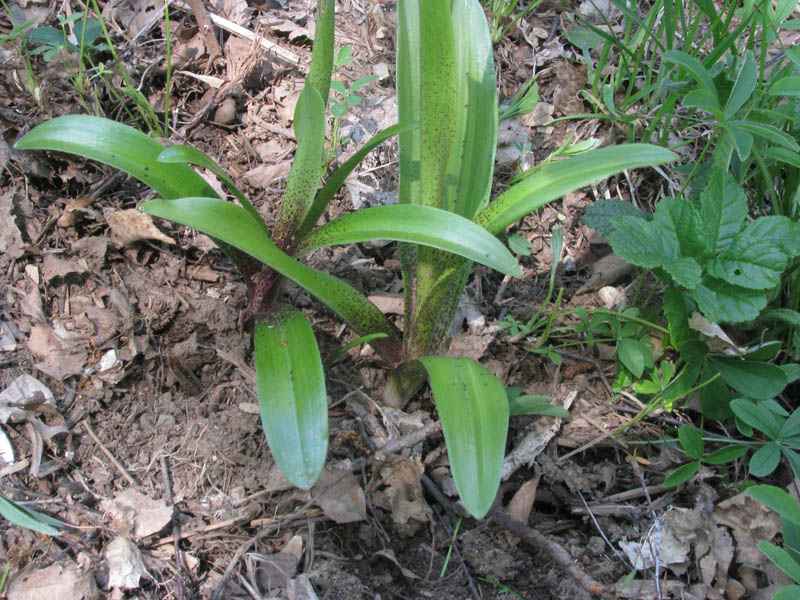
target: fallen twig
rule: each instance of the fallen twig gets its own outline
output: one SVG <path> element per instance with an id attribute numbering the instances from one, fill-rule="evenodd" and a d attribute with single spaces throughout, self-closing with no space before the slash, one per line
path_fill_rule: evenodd
<path id="1" fill-rule="evenodd" d="M 138 484 L 127 470 L 116 458 L 104 444 L 100 440 L 90 424 L 88 420 L 84 420 L 83 423 L 86 431 L 112 463 L 116 467 L 132 487 Z"/>

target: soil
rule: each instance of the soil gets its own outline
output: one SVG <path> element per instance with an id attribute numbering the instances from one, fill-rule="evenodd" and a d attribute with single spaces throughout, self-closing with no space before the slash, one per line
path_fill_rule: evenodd
<path id="1" fill-rule="evenodd" d="M 516 461 L 503 482 L 496 510 L 507 510 L 539 538 L 510 531 L 494 513 L 482 521 L 459 517 L 444 446 L 429 392 L 422 391 L 400 412 L 379 404 L 387 371 L 369 350 L 353 349 L 328 372 L 331 446 L 325 484 L 304 492 L 290 487 L 274 467 L 258 416 L 244 283 L 210 239 L 172 223 L 131 221 L 130 212 L 150 193 L 139 184 L 95 163 L 62 154 L 18 152 L 9 149 L 31 126 L 55 115 L 90 112 L 129 121 L 110 89 L 120 89 L 116 75 L 106 88 L 96 78 L 82 95 L 71 80 L 76 58 L 29 56 L 39 99 L 26 88 L 24 53 L 10 41 L 2 45 L 0 89 L 0 204 L 2 228 L 0 319 L 4 336 L 0 392 L 24 375 L 37 379 L 53 395 L 22 394 L 23 416 L 1 426 L 16 455 L 0 471 L 0 492 L 74 526 L 54 539 L 0 522 L 0 551 L 13 577 L 4 590 L 10 598 L 37 597 L 33 577 L 52 565 L 89 575 L 102 594 L 117 598 L 211 598 L 218 586 L 221 598 L 589 598 L 591 590 L 609 598 L 630 569 L 605 542 L 641 541 L 669 510 L 709 514 L 714 503 L 737 493 L 709 471 L 676 492 L 657 485 L 682 459 L 656 443 L 678 415 L 653 414 L 620 437 L 614 435 L 641 407 L 635 399 L 611 395 L 603 381 L 614 378 L 614 356 L 579 347 L 557 366 L 546 356 L 528 351 L 497 326 L 509 315 L 525 321 L 545 298 L 551 265 L 550 231 L 557 222 L 564 230 L 565 250 L 555 286 L 564 290 L 563 307 L 602 305 L 593 288 L 577 294 L 608 247 L 579 220 L 584 207 L 599 196 L 633 197 L 645 208 L 664 191 L 655 173 L 635 173 L 566 196 L 511 229 L 531 242 L 531 255 L 520 257 L 525 276 L 511 281 L 481 266 L 470 277 L 450 351 L 477 357 L 507 385 L 548 396 L 574 413 L 571 420 L 514 416 L 507 448 Z M 268 222 L 276 209 L 294 147 L 290 116 L 309 61 L 313 2 L 228 2 L 206 6 L 299 57 L 297 66 L 217 28 L 222 55 L 216 58 L 190 10 L 172 13 L 174 76 L 169 139 L 198 146 L 226 167 Z M 498 193 L 523 161 L 540 162 L 567 139 L 596 137 L 604 144 L 623 141 L 605 121 L 581 120 L 545 124 L 554 117 L 587 112 L 581 95 L 587 71 L 563 36 L 564 7 L 547 1 L 497 46 L 498 84 L 504 102 L 536 71 L 541 101 L 535 112 L 515 122 L 501 139 L 513 160 L 498 166 Z M 366 136 L 393 122 L 394 3 L 346 0 L 337 12 L 337 45 L 352 45 L 354 58 L 337 75 L 347 83 L 374 72 L 381 78 L 359 91 L 365 99 L 342 120 L 336 161 L 345 160 Z M 165 103 L 165 23 L 156 17 L 157 2 L 101 3 L 121 59 L 159 115 Z M 395 244 L 365 244 L 319 252 L 308 261 L 371 295 L 390 314 L 402 289 Z M 704 554 L 687 553 L 682 569 L 660 570 L 662 597 L 720 598 L 737 584 L 751 592 L 766 582 L 763 563 L 725 562 L 709 577 L 701 564 Z M 371 154 L 326 214 L 326 220 L 356 207 L 388 201 L 396 187 L 396 148 L 390 141 Z M 288 285 L 283 294 L 311 319 L 325 358 L 356 337 L 304 291 Z M 131 541 L 146 573 L 128 587 L 119 583 L 109 548 L 120 538 Z M 60 5 L 15 2 L 12 9 L 41 25 L 54 25 Z M 639 572 L 622 597 L 656 597 L 652 567 Z M 426 427 L 427 435 L 388 456 L 375 456 L 376 448 Z M 512 157 L 519 135 L 533 146 L 529 156 Z M 630 274 L 606 283 L 624 294 Z M 36 424 L 62 428 L 48 436 Z M 6 13 L 0 31 L 11 30 Z"/>

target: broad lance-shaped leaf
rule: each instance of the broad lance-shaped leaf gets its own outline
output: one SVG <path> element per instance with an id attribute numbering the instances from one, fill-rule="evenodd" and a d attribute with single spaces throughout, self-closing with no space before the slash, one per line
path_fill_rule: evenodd
<path id="1" fill-rule="evenodd" d="M 506 227 L 553 200 L 560 198 L 569 192 L 603 179 L 624 170 L 656 165 L 678 159 L 677 155 L 663 148 L 647 144 L 631 144 L 593 150 L 553 164 L 528 177 L 505 192 L 480 212 L 475 221 L 486 228 L 490 233 L 498 234 Z"/>
<path id="2" fill-rule="evenodd" d="M 299 310 L 285 306 L 274 317 L 257 321 L 254 333 L 254 351 L 258 396 L 262 423 L 272 455 L 284 476 L 294 485 L 306 490 L 315 483 L 325 463 L 328 443 L 328 410 L 322 361 L 311 326 Z"/>
<path id="3" fill-rule="evenodd" d="M 149 186 L 164 198 L 176 198 L 184 196 L 200 196 L 217 197 L 216 192 L 189 166 L 157 162 L 157 158 L 165 148 L 162 144 L 132 127 L 104 118 L 84 115 L 67 115 L 44 122 L 34 128 L 14 145 L 17 150 L 55 150 L 80 155 L 112 166 L 130 174 Z"/>
<path id="4" fill-rule="evenodd" d="M 454 253 L 507 274 L 519 276 L 521 271 L 514 258 L 502 243 L 483 228 L 456 214 L 428 206 L 405 204 L 374 207 L 346 214 L 313 231 L 297 245 L 297 254 L 303 254 L 328 245 L 362 242 L 378 239 L 388 239 L 424 245 Z"/>
<path id="5" fill-rule="evenodd" d="M 143 203 L 140 207 L 144 212 L 189 226 L 220 240 L 252 256 L 311 293 L 335 312 L 358 334 L 385 333 L 387 338 L 373 340 L 370 344 L 394 366 L 402 361 L 399 333 L 377 308 L 360 293 L 341 280 L 303 265 L 277 247 L 274 242 L 264 235 L 261 228 L 244 209 L 230 202 L 214 198 L 182 198 L 173 200 L 156 199 Z"/>
<path id="6" fill-rule="evenodd" d="M 427 371 L 442 427 L 455 484 L 462 501 L 471 514 L 477 518 L 483 517 L 491 507 L 499 487 L 509 421 L 509 405 L 504 387 L 497 378 L 477 362 L 465 357 L 425 357 L 419 360 Z"/>
<path id="7" fill-rule="evenodd" d="M 36 531 L 52 536 L 60 535 L 66 526 L 64 522 L 34 510 L 20 505 L 0 495 L 0 515 L 12 523 Z"/>
<path id="8" fill-rule="evenodd" d="M 306 235 L 314 226 L 335 194 L 341 187 L 354 168 L 363 160 L 366 155 L 384 141 L 397 134 L 419 128 L 419 122 L 396 124 L 376 133 L 367 143 L 358 150 L 344 163 L 333 172 L 327 179 L 323 187 L 318 191 L 311 207 L 297 233 L 298 239 Z"/>

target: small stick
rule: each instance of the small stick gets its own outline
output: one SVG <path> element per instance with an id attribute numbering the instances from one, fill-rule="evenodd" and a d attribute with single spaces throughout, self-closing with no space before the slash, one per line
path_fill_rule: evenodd
<path id="1" fill-rule="evenodd" d="M 179 523 L 175 516 L 174 498 L 168 464 L 166 456 L 161 456 L 161 462 L 162 475 L 164 483 L 167 505 L 173 508 L 172 519 L 172 529 L 174 542 L 175 560 L 177 568 L 178 582 L 178 596 L 179 600 L 183 600 L 186 594 L 186 589 L 185 580 L 187 575 L 184 567 L 184 563 L 179 545 L 181 532 Z"/>
<path id="2" fill-rule="evenodd" d="M 606 587 L 592 578 L 578 567 L 568 552 L 558 544 L 540 532 L 508 516 L 501 507 L 494 505 L 489 514 L 496 523 L 535 548 L 546 552 L 560 567 L 566 571 L 590 594 L 600 597 L 606 591 Z"/>
<path id="3" fill-rule="evenodd" d="M 469 588 L 475 600 L 480 600 L 481 597 L 477 589 L 464 559 L 460 551 L 456 536 L 446 520 L 440 515 L 438 510 L 433 510 L 433 513 L 439 521 L 448 536 L 451 540 L 451 544 L 454 551 L 467 580 Z"/>
<path id="4" fill-rule="evenodd" d="M 136 485 L 136 481 L 127 470 L 116 458 L 104 444 L 100 440 L 90 424 L 88 420 L 84 420 L 83 423 L 86 431 L 112 463 L 129 483 L 132 487 Z"/>
<path id="5" fill-rule="evenodd" d="M 610 396 L 614 395 L 613 391 L 609 383 L 599 362 L 590 356 L 559 349 L 554 349 L 553 351 L 567 358 L 575 360 L 588 362 L 594 366 L 598 373 L 604 386 L 608 392 Z"/>
<path id="6" fill-rule="evenodd" d="M 660 559 L 659 555 L 661 539 L 661 529 L 660 520 L 652 502 L 644 476 L 635 458 L 630 456 L 627 459 L 632 466 L 634 471 L 638 478 L 644 491 L 650 512 L 654 521 L 655 549 L 649 548 L 654 559 L 654 578 L 657 600 L 662 600 L 662 594 L 660 582 Z"/>

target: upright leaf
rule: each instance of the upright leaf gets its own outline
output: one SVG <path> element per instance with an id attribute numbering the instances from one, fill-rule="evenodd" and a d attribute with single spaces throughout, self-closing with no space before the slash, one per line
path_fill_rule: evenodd
<path id="1" fill-rule="evenodd" d="M 464 504 L 473 516 L 480 519 L 488 512 L 495 498 L 499 485 L 504 456 L 509 417 L 509 406 L 504 387 L 496 377 L 474 360 L 464 357 L 425 357 L 420 360 L 428 373 L 443 431 L 456 487 Z"/>
<path id="2" fill-rule="evenodd" d="M 294 485 L 302 489 L 308 489 L 315 483 L 325 463 L 328 443 L 328 413 L 323 368 L 317 344 L 310 325 L 300 311 L 291 307 L 284 307 L 274 317 L 257 321 L 254 333 L 254 350 L 258 396 L 262 423 L 272 455 L 284 476 Z"/>
<path id="3" fill-rule="evenodd" d="M 734 237 L 741 229 L 748 211 L 747 197 L 742 189 L 728 172 L 717 168 L 712 174 L 710 179 L 700 196 L 700 214 L 708 235 L 708 243 L 712 253 L 725 250 L 730 246 Z"/>

